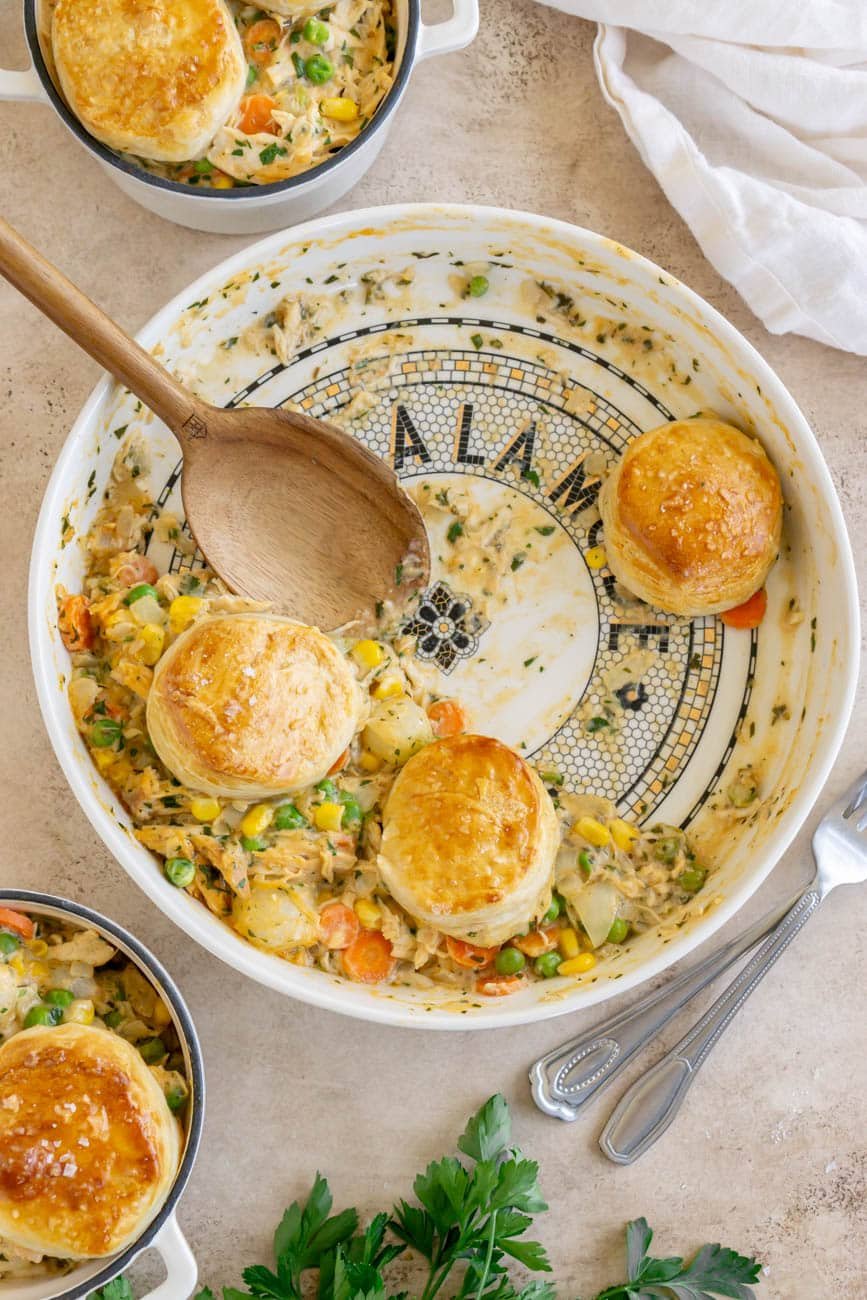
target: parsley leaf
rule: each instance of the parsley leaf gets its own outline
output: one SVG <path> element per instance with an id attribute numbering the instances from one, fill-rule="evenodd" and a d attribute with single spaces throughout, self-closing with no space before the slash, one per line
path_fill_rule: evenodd
<path id="1" fill-rule="evenodd" d="M 655 1258 L 648 1255 L 653 1234 L 645 1218 L 640 1218 L 629 1223 L 626 1228 L 628 1281 L 600 1292 L 595 1300 L 709 1300 L 713 1297 L 727 1297 L 733 1300 L 752 1300 L 752 1286 L 758 1283 L 760 1266 L 756 1261 L 715 1243 L 703 1246 L 687 1266 L 681 1257 Z"/>

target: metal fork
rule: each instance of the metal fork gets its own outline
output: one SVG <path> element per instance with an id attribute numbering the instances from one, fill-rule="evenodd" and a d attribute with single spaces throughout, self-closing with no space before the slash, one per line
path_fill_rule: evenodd
<path id="1" fill-rule="evenodd" d="M 630 1164 L 650 1148 L 672 1123 L 701 1065 L 743 1004 L 828 895 L 838 885 L 863 883 L 867 876 L 867 776 L 867 772 L 831 807 L 814 832 L 812 846 L 817 869 L 813 880 L 740 973 L 686 1036 L 627 1090 L 613 1112 L 600 1137 L 600 1147 L 611 1160 L 619 1164 Z"/>

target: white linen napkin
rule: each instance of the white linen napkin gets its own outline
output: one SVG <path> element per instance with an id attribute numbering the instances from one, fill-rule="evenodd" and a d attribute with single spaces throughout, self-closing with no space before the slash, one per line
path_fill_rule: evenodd
<path id="1" fill-rule="evenodd" d="M 603 95 L 618 111 L 631 140 L 715 268 L 732 283 L 772 334 L 799 333 L 833 347 L 867 355 L 867 0 L 543 0 L 562 10 L 601 23 L 593 51 Z"/>

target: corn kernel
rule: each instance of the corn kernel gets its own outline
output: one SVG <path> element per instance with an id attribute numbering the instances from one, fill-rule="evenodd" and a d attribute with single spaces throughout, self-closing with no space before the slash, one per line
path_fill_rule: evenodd
<path id="1" fill-rule="evenodd" d="M 344 806 L 339 803 L 325 801 L 313 809 L 313 820 L 316 827 L 321 830 L 334 832 L 341 829 L 344 810 Z"/>
<path id="2" fill-rule="evenodd" d="M 65 1022 L 86 1025 L 90 1025 L 94 1019 L 94 1005 L 91 999 L 74 999 L 66 1009 L 64 1015 Z"/>
<path id="3" fill-rule="evenodd" d="M 171 1015 L 166 1005 L 161 999 L 157 999 L 155 1004 L 152 1018 L 155 1027 L 159 1029 L 167 1027 L 171 1022 Z"/>
<path id="4" fill-rule="evenodd" d="M 379 930 L 382 926 L 382 910 L 376 903 L 369 899 L 361 898 L 355 902 L 354 909 L 363 928 L 367 930 Z"/>
<path id="5" fill-rule="evenodd" d="M 579 975 L 589 972 L 596 964 L 596 958 L 592 952 L 582 952 L 578 956 L 562 962 L 557 970 L 557 975 Z"/>
<path id="6" fill-rule="evenodd" d="M 37 980 L 47 979 L 51 972 L 47 963 L 40 961 L 31 961 L 26 968 L 26 974 L 31 978 Z"/>
<path id="7" fill-rule="evenodd" d="M 33 957 L 40 958 L 45 956 L 48 951 L 48 945 L 44 940 L 38 939 L 33 939 L 29 945 L 30 951 Z"/>
<path id="8" fill-rule="evenodd" d="M 360 668 L 366 671 L 373 669 L 381 665 L 385 658 L 385 653 L 379 643 L 370 639 L 363 639 L 356 642 L 352 649 L 351 655 Z"/>
<path id="9" fill-rule="evenodd" d="M 177 596 L 171 603 L 168 610 L 170 627 L 173 634 L 177 635 L 187 627 L 195 617 L 204 603 L 201 598 L 190 596 Z"/>
<path id="10" fill-rule="evenodd" d="M 91 751 L 91 755 L 98 769 L 103 773 L 112 766 L 117 756 L 112 749 L 106 749 L 100 748 Z"/>
<path id="11" fill-rule="evenodd" d="M 358 115 L 358 106 L 355 101 L 346 97 L 330 97 L 322 100 L 320 104 L 321 111 L 323 115 L 333 120 L 344 122 L 354 121 Z"/>
<path id="12" fill-rule="evenodd" d="M 589 568 L 596 570 L 603 568 L 607 561 L 607 556 L 603 547 L 599 546 L 595 546 L 588 549 L 584 554 L 585 560 Z"/>
<path id="13" fill-rule="evenodd" d="M 639 830 L 622 819 L 616 818 L 609 821 L 608 826 L 611 836 L 617 848 L 627 852 L 639 837 Z"/>
<path id="14" fill-rule="evenodd" d="M 404 687 L 402 682 L 398 677 L 386 675 L 379 680 L 371 691 L 373 698 L 380 700 L 399 696 L 404 694 Z"/>
<path id="15" fill-rule="evenodd" d="M 257 804 L 248 810 L 240 822 L 240 831 L 244 836 L 253 838 L 259 836 L 267 829 L 274 817 L 274 808 L 267 804 Z"/>
<path id="16" fill-rule="evenodd" d="M 228 175 L 219 174 L 210 178 L 208 184 L 211 188 L 222 189 L 227 189 L 235 187 L 233 181 Z"/>
<path id="17" fill-rule="evenodd" d="M 203 823 L 211 822 L 217 819 L 221 812 L 221 805 L 216 799 L 208 797 L 198 797 L 191 800 L 190 805 L 190 812 L 195 819 Z"/>
<path id="18" fill-rule="evenodd" d="M 363 750 L 360 755 L 358 761 L 359 767 L 364 771 L 370 773 L 377 772 L 382 765 L 382 761 L 379 757 L 368 750 Z"/>
<path id="19" fill-rule="evenodd" d="M 140 653 L 141 662 L 152 667 L 158 660 L 162 652 L 165 640 L 165 633 L 162 627 L 156 624 L 149 623 L 140 628 L 139 635 L 144 647 Z"/>
<path id="20" fill-rule="evenodd" d="M 132 624 L 132 619 L 128 610 L 124 608 L 123 610 L 117 610 L 106 616 L 102 623 L 104 637 L 110 641 L 119 641 L 124 639 L 129 635 Z"/>
<path id="21" fill-rule="evenodd" d="M 570 927 L 564 927 L 559 931 L 558 938 L 558 945 L 561 953 L 564 959 L 572 959 L 579 955 L 581 949 L 579 940 L 576 931 Z"/>
<path id="22" fill-rule="evenodd" d="M 574 824 L 574 828 L 579 835 L 595 847 L 603 847 L 610 842 L 611 836 L 607 827 L 600 822 L 593 818 L 586 816 L 578 819 Z"/>
<path id="23" fill-rule="evenodd" d="M 20 952 L 14 954 L 9 960 L 7 964 L 14 970 L 17 975 L 23 976 L 25 972 L 25 966 L 23 957 Z"/>

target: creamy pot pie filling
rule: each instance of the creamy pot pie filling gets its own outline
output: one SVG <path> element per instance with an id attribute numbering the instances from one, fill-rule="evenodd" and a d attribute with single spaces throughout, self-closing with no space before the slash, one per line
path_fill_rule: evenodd
<path id="1" fill-rule="evenodd" d="M 256 799 L 216 797 L 185 786 L 161 763 L 146 727 L 146 710 L 155 668 L 176 639 L 199 620 L 263 608 L 228 592 L 211 571 L 192 566 L 194 548 L 174 517 L 156 512 L 148 489 L 144 444 L 134 429 L 124 436 L 102 506 L 85 540 L 88 564 L 81 593 L 58 590 L 59 629 L 73 661 L 68 699 L 94 762 L 130 813 L 138 840 L 161 858 L 165 874 L 254 946 L 295 963 L 362 981 L 496 996 L 555 975 L 583 976 L 631 936 L 652 927 L 676 926 L 706 878 L 680 828 L 655 825 L 645 829 L 625 822 L 607 800 L 566 792 L 558 772 L 537 773 L 559 824 L 554 858 L 524 913 L 525 919 L 504 942 L 487 917 L 484 931 L 455 933 L 454 917 L 437 929 L 435 908 L 419 920 L 390 895 L 381 866 L 384 810 L 397 775 L 423 747 L 470 730 L 462 701 L 434 695 L 412 653 L 413 641 L 388 624 L 388 611 L 366 635 L 335 638 L 365 701 L 357 731 L 326 777 L 290 796 Z M 181 572 L 160 572 L 144 551 L 152 532 L 189 555 Z"/>

